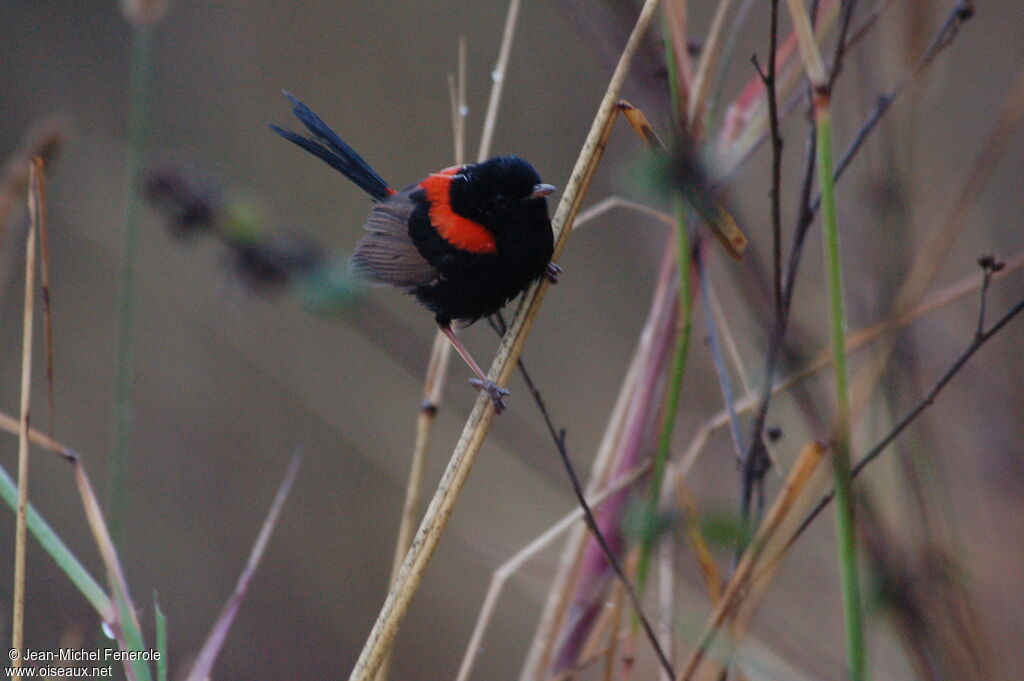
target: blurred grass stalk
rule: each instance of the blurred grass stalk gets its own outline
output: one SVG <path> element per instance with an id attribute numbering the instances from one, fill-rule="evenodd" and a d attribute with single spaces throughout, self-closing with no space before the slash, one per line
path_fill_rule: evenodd
<path id="1" fill-rule="evenodd" d="M 865 677 L 865 649 L 857 564 L 855 519 L 852 494 L 849 379 L 846 357 L 846 333 L 838 226 L 835 205 L 830 104 L 831 85 L 815 39 L 809 16 L 801 0 L 787 0 L 804 66 L 813 94 L 814 119 L 817 132 L 817 170 L 822 202 L 822 230 L 828 292 L 831 342 L 837 413 L 834 445 L 831 449 L 834 470 L 837 532 L 847 657 L 848 676 L 851 681 L 862 681 Z"/>
<path id="2" fill-rule="evenodd" d="M 156 664 L 156 673 L 157 681 L 167 681 L 168 677 L 168 646 L 167 619 L 154 593 L 154 607 L 156 650 L 160 652 L 160 657 Z"/>
<path id="3" fill-rule="evenodd" d="M 130 103 L 127 133 L 124 185 L 125 205 L 118 301 L 116 373 L 107 492 L 111 534 L 115 541 L 120 538 L 124 512 L 125 482 L 127 476 L 129 435 L 132 419 L 132 396 L 134 379 L 136 295 L 135 269 L 139 237 L 139 221 L 142 199 L 139 189 L 142 167 L 142 160 L 148 128 L 148 101 L 152 67 L 152 25 L 166 9 L 166 2 L 127 1 L 123 2 L 123 11 L 132 27 L 130 70 Z"/>

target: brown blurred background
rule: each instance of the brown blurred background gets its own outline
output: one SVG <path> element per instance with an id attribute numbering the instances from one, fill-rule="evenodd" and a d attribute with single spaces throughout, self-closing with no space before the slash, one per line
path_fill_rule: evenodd
<path id="1" fill-rule="evenodd" d="M 398 363 L 342 319 L 311 316 L 288 296 L 254 297 L 235 281 L 216 242 L 178 243 L 145 210 L 139 252 L 135 397 L 122 559 L 149 632 L 155 592 L 169 619 L 172 678 L 183 673 L 232 588 L 293 450 L 306 451 L 300 477 L 217 666 L 216 679 L 341 678 L 351 667 L 383 599 L 433 325 L 429 315 L 401 294 L 376 289 L 367 295 L 409 326 Z M 455 68 L 457 36 L 466 35 L 469 59 L 468 154 L 474 157 L 505 12 L 504 2 L 172 2 L 167 17 L 156 25 L 147 158 L 184 158 L 261 205 L 275 225 L 310 236 L 333 252 L 352 248 L 368 206 L 358 188 L 269 132 L 268 123 L 293 125 L 282 87 L 302 98 L 398 187 L 452 162 L 446 74 Z M 123 216 L 130 31 L 117 3 L 8 0 L 0 5 L 0 158 L 13 154 L 30 125 L 51 113 L 63 114 L 72 131 L 48 177 L 56 384 L 55 437 L 81 452 L 96 484 L 105 485 L 115 363 L 116 297 Z M 976 17 L 891 113 L 839 187 L 850 329 L 879 321 L 923 232 L 943 218 L 1024 63 L 1020 3 L 981 4 Z M 1024 510 L 1022 321 L 1016 320 L 978 356 L 900 444 L 935 461 L 945 516 L 1000 678 L 1017 678 L 1024 669 L 1018 635 L 1024 628 Z M 515 379 L 509 412 L 498 419 L 398 641 L 393 678 L 452 678 L 493 568 L 574 506 L 570 489 L 527 390 Z M 548 297 L 524 354 L 581 471 L 586 471 L 643 321 L 666 228 L 654 219 L 618 211 L 575 233 L 561 262 L 566 274 Z M 528 157 L 546 181 L 563 187 L 612 68 L 595 26 L 555 3 L 523 3 L 493 150 Z M 755 625 L 754 634 L 812 678 L 841 679 L 842 637 L 831 518 L 823 517 L 793 552 Z M 837 93 L 836 147 L 843 150 L 880 94 L 902 77 L 949 7 L 921 1 L 889 8 L 872 36 L 850 54 Z M 937 286 L 977 271 L 976 257 L 989 251 L 1007 257 L 1024 249 L 1024 135 L 1014 133 L 940 273 Z M 893 413 L 902 414 L 971 340 L 978 304 L 973 295 L 902 330 Z M 29 555 L 27 642 L 49 650 L 77 635 L 88 647 L 97 635 L 95 616 L 47 556 L 34 546 Z M 511 581 L 473 678 L 508 678 L 518 673 L 556 555 L 549 551 Z M 66 463 L 36 451 L 30 490 L 35 504 L 96 576 L 102 572 Z M 3 242 L 0 409 L 14 415 L 18 410 L 24 223 L 19 220 Z M 740 291 L 752 286 L 743 266 L 718 256 L 713 273 L 754 382 L 760 379 L 766 335 Z M 729 197 L 761 261 L 770 253 L 768 152 L 765 147 L 734 178 Z M 721 402 L 699 313 L 686 379 L 678 448 Z M 728 436 L 718 434 L 691 480 L 703 509 L 734 511 L 739 486 Z M 474 398 L 465 367 L 454 362 L 425 480 L 432 490 Z M 621 126 L 590 194 L 589 204 L 614 193 L 650 201 L 636 179 L 638 143 Z M 819 347 L 827 343 L 818 231 L 811 232 L 794 313 Z M 766 9 L 757 2 L 736 52 L 723 100 L 729 102 L 753 72 L 746 57 L 767 50 Z M 908 666 L 884 617 L 876 612 L 868 625 L 876 679 L 907 678 Z M 911 506 L 900 499 L 893 455 L 865 479 L 896 528 Z M 789 230 L 806 128 L 798 115 L 787 120 L 784 225 Z M 784 396 L 769 417 L 786 431 L 781 447 L 792 458 L 810 432 Z M 664 131 L 666 104 L 647 74 L 624 93 L 646 107 Z M 993 285 L 990 319 L 1019 297 L 1024 280 L 1018 272 Z M 874 409 L 859 426 L 857 444 L 865 449 L 889 429 L 884 410 Z M 464 332 L 471 350 L 486 361 L 498 342 L 482 322 Z M 0 564 L 0 631 L 8 631 L 12 558 Z M 46 428 L 42 352 L 37 354 L 35 426 Z M 715 3 L 692 2 L 692 35 L 703 36 Z M 810 388 L 828 413 L 831 381 L 819 379 Z M 8 436 L 0 464 L 15 471 L 17 439 Z M 3 546 L 13 546 L 13 513 L 0 514 Z M 699 584 L 690 562 L 679 560 L 685 582 Z"/>

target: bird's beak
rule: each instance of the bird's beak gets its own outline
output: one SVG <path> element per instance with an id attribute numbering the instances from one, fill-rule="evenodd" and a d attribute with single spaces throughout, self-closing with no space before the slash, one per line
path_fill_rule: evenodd
<path id="1" fill-rule="evenodd" d="M 558 190 L 555 186 L 548 184 L 538 184 L 533 187 L 533 192 L 526 198 L 531 199 L 543 198 Z"/>

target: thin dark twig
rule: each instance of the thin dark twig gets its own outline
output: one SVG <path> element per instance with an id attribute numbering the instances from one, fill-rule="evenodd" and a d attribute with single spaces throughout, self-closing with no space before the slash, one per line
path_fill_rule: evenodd
<path id="1" fill-rule="evenodd" d="M 790 249 L 782 298 L 782 306 L 770 339 L 765 364 L 764 379 L 759 407 L 755 418 L 746 458 L 744 462 L 741 489 L 741 516 L 748 528 L 750 527 L 750 505 L 755 491 L 763 499 L 763 482 L 771 463 L 762 438 L 772 393 L 771 387 L 780 357 L 783 351 L 792 297 L 805 239 L 813 220 L 814 214 L 810 207 L 810 198 L 816 166 L 817 130 L 812 118 L 808 116 L 809 127 L 803 177 L 800 190 L 798 219 Z M 816 19 L 818 0 L 812 0 L 810 14 L 813 23 Z M 813 102 L 813 93 L 808 85 L 806 96 L 807 103 Z M 737 556 L 745 548 L 742 539 L 737 548 Z M 740 537 L 748 536 L 749 532 L 743 532 Z"/>
<path id="2" fill-rule="evenodd" d="M 751 500 L 756 489 L 763 495 L 763 479 L 770 467 L 767 451 L 763 444 L 762 437 L 772 393 L 772 386 L 776 369 L 784 348 L 784 343 L 790 308 L 804 243 L 814 216 L 809 204 L 816 164 L 817 133 L 812 121 L 809 127 L 804 176 L 801 185 L 799 217 L 790 248 L 783 290 L 782 313 L 778 318 L 770 340 L 765 362 L 764 381 L 744 464 L 741 494 L 741 516 L 749 523 Z"/>
<path id="3" fill-rule="evenodd" d="M 31 163 L 37 168 L 37 174 L 39 198 L 38 207 L 39 211 L 38 222 L 39 257 L 41 293 L 44 312 L 44 324 L 46 356 L 46 369 L 48 408 L 48 434 L 55 436 L 54 416 L 55 408 L 54 351 L 53 346 L 52 307 L 49 245 L 46 200 L 46 162 L 42 156 L 34 156 Z"/>
<path id="4" fill-rule="evenodd" d="M 780 130 L 776 83 L 777 42 L 778 26 L 778 0 L 771 0 L 771 7 L 769 59 L 767 73 L 763 73 L 754 54 L 753 62 L 765 86 L 769 112 L 770 133 L 772 148 L 772 183 L 770 192 L 773 245 L 773 274 L 776 317 L 777 322 L 782 313 L 782 247 L 781 224 L 781 169 L 783 142 Z"/>
<path id="5" fill-rule="evenodd" d="M 892 443 L 925 409 L 933 404 L 937 396 L 978 350 L 1010 321 L 1024 309 L 1024 297 L 1005 313 L 990 329 L 975 334 L 971 342 L 920 402 L 897 423 L 895 427 L 852 468 L 852 475 L 856 477 Z M 834 490 L 823 497 L 805 519 L 790 542 L 795 541 L 809 526 L 834 497 Z"/>
<path id="6" fill-rule="evenodd" d="M 960 0 L 954 7 L 940 28 L 932 42 L 927 49 L 917 70 L 921 70 L 930 64 L 936 55 L 953 41 L 964 23 L 974 16 L 974 3 L 970 0 Z"/>
<path id="7" fill-rule="evenodd" d="M 992 255 L 983 255 L 978 260 L 978 265 L 983 269 L 983 279 L 980 291 L 980 302 L 978 320 L 976 331 L 976 336 L 980 336 L 984 333 L 987 295 L 993 275 L 1005 268 L 1005 262 L 998 260 Z"/>
<path id="8" fill-rule="evenodd" d="M 831 91 L 842 69 L 842 62 L 847 46 L 847 38 L 849 31 L 856 0 L 845 0 L 843 4 L 843 14 L 841 26 L 828 84 L 828 90 Z"/>
<path id="9" fill-rule="evenodd" d="M 534 383 L 521 358 L 518 362 L 518 367 L 531 394 L 540 411 L 572 485 L 574 493 L 583 512 L 585 523 L 597 542 L 610 566 L 622 584 L 647 637 L 655 652 L 663 669 L 672 680 L 676 677 L 673 667 L 661 646 L 650 622 L 644 613 L 640 600 L 599 528 L 594 514 L 587 501 L 577 474 L 568 454 L 565 442 L 566 430 L 556 428 L 540 392 Z M 500 311 L 487 318 L 490 325 L 499 336 L 503 336 L 507 327 Z"/>

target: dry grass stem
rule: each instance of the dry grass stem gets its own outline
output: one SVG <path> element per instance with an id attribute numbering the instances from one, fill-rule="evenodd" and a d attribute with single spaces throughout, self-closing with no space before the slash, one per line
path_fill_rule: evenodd
<path id="1" fill-rule="evenodd" d="M 55 158 L 67 135 L 67 124 L 59 118 L 49 117 L 34 125 L 26 135 L 23 143 L 5 164 L 0 177 L 0 252 L 2 252 L 16 207 L 21 206 L 28 189 L 30 169 L 33 158 L 41 158 L 45 168 Z"/>
<path id="2" fill-rule="evenodd" d="M 640 203 L 618 196 L 610 196 L 594 204 L 586 210 L 581 212 L 574 224 L 573 230 L 578 229 L 585 224 L 617 208 L 621 208 L 631 210 L 652 216 L 669 226 L 675 227 L 675 219 L 660 211 Z"/>
<path id="3" fill-rule="evenodd" d="M 637 135 L 647 146 L 657 151 L 665 151 L 665 145 L 659 137 L 643 112 L 625 100 L 620 100 L 617 105 L 620 112 Z"/>
<path id="4" fill-rule="evenodd" d="M 481 161 L 489 157 L 501 98 L 520 7 L 520 0 L 510 0 L 507 12 L 498 59 L 492 72 L 493 85 L 491 90 L 477 158 Z"/>
<path id="5" fill-rule="evenodd" d="M 28 203 L 30 221 L 25 253 L 25 276 L 21 375 L 21 401 L 19 426 L 18 481 L 18 495 L 16 521 L 14 581 L 12 615 L 12 650 L 24 651 L 25 572 L 26 568 L 30 416 L 35 274 L 37 235 L 44 219 L 43 160 L 36 156 L 30 161 Z M 16 655 L 12 661 L 15 668 L 21 668 L 21 655 Z"/>
<path id="6" fill-rule="evenodd" d="M 604 659 L 608 656 L 610 648 L 617 647 L 612 643 L 619 638 L 619 628 L 621 612 L 621 607 L 616 611 L 616 599 L 620 607 L 626 597 L 624 583 L 617 580 L 612 586 L 604 607 L 587 641 L 582 650 L 577 670 L 585 669 L 598 660 Z M 632 580 L 635 575 L 637 554 L 633 550 L 624 563 L 624 571 Z M 559 677 L 554 678 L 566 678 L 572 675 L 572 671 Z"/>
<path id="7" fill-rule="evenodd" d="M 132 646 L 126 638 L 127 629 L 139 631 L 139 623 L 137 619 L 137 611 L 130 597 L 128 586 L 118 555 L 107 526 L 97 497 L 80 458 L 69 459 L 72 464 L 76 482 L 88 522 L 105 568 L 112 602 L 112 611 L 104 619 L 112 631 L 122 650 L 131 650 Z M 132 666 L 129 662 L 124 667 L 127 678 L 131 681 L 137 677 Z M 124 625 L 130 619 L 129 626 Z"/>
<path id="8" fill-rule="evenodd" d="M 726 316 L 721 306 L 710 277 L 707 278 L 707 291 L 711 304 L 711 309 L 715 322 L 722 333 L 723 344 L 740 380 L 741 385 L 745 394 L 754 394 L 748 379 L 748 374 Z M 781 460 L 771 439 L 762 436 L 762 442 L 772 463 L 772 468 L 778 472 Z M 732 409 L 736 410 L 736 404 L 734 400 Z M 726 413 L 728 413 L 728 405 L 726 405 Z"/>
<path id="9" fill-rule="evenodd" d="M 700 517 L 696 502 L 684 480 L 684 476 L 676 475 L 674 470 L 666 473 L 666 480 L 673 480 L 676 497 L 676 505 L 684 513 L 683 524 L 685 533 L 699 565 L 700 570 L 711 604 L 717 604 L 722 594 L 724 582 L 716 562 L 704 535 L 700 530 Z"/>
<path id="10" fill-rule="evenodd" d="M 468 112 L 466 94 L 466 68 L 467 61 L 465 36 L 460 34 L 458 44 L 458 54 L 457 73 L 448 73 L 448 79 L 452 121 L 454 148 L 454 158 L 456 166 L 464 163 L 465 153 L 465 123 Z"/>
<path id="11" fill-rule="evenodd" d="M 671 102 L 672 110 L 678 114 L 676 118 L 682 120 L 682 114 L 689 110 L 689 101 L 694 78 L 692 65 L 689 52 L 689 40 L 687 20 L 687 0 L 670 0 L 665 3 L 664 12 L 668 36 L 674 61 L 667 60 L 670 72 L 675 72 L 675 79 L 678 84 L 677 99 Z"/>
<path id="12" fill-rule="evenodd" d="M 984 278 L 982 274 L 969 274 L 935 291 L 908 310 L 865 328 L 859 329 L 848 334 L 846 342 L 847 351 L 851 352 L 862 349 L 886 333 L 895 331 L 937 310 L 947 306 L 979 291 Z M 825 349 L 804 368 L 780 382 L 778 386 L 783 390 L 827 367 L 831 361 L 831 350 Z M 993 282 L 1003 278 L 1009 274 L 1024 268 L 1024 250 L 1006 260 L 1004 268 L 991 276 Z"/>
<path id="13" fill-rule="evenodd" d="M 731 0 L 720 0 L 716 8 L 714 16 L 702 49 L 693 83 L 693 90 L 690 96 L 687 117 L 692 130 L 699 131 L 702 127 L 701 121 L 706 107 L 706 103 L 718 62 L 718 58 L 724 34 L 723 29 L 725 22 L 725 18 L 732 3 Z"/>
<path id="14" fill-rule="evenodd" d="M 65 455 L 65 457 L 72 456 L 71 450 L 49 436 L 34 428 L 29 428 L 28 433 L 28 438 L 31 443 L 57 454 Z M 19 436 L 21 427 L 20 420 L 0 411 L 0 429 Z"/>
<path id="15" fill-rule="evenodd" d="M 728 177 L 742 166 L 753 152 L 769 137 L 769 112 L 764 85 L 759 74 L 754 73 L 740 98 L 728 109 L 717 143 L 722 160 L 720 177 Z M 795 31 L 779 46 L 777 54 L 776 90 L 779 101 L 787 100 L 788 104 L 780 111 L 780 117 L 784 117 L 796 109 L 804 100 L 803 93 L 791 94 L 800 81 L 802 71 L 794 60 L 798 45 L 797 35 Z M 819 6 L 815 31 L 816 39 L 820 42 L 833 28 L 839 15 L 840 3 L 836 0 L 822 0 Z"/>
<path id="16" fill-rule="evenodd" d="M 828 81 L 824 65 L 807 10 L 799 0 L 786 0 L 788 5 L 805 71 L 812 87 L 816 88 L 826 85 Z"/>

